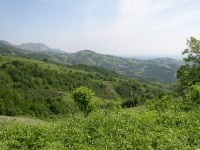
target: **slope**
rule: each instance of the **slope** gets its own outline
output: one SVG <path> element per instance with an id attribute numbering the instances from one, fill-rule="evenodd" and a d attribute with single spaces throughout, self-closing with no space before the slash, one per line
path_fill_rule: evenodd
<path id="1" fill-rule="evenodd" d="M 75 53 L 71 53 L 67 58 L 66 62 L 72 64 L 83 64 L 100 66 L 101 67 L 118 72 L 118 73 L 126 75 L 130 77 L 134 77 L 153 81 L 159 81 L 163 82 L 172 83 L 176 80 L 175 75 L 178 68 L 182 65 L 182 61 L 177 60 L 168 58 L 162 58 L 151 60 L 142 60 L 131 58 L 125 58 L 109 55 L 105 55 L 96 53 L 92 51 L 86 50 L 82 51 L 80 51 Z"/>
<path id="2" fill-rule="evenodd" d="M 144 103 L 146 99 L 149 99 L 159 97 L 163 92 L 167 92 L 167 89 L 163 89 L 162 85 L 155 83 L 150 83 L 124 78 L 117 73 L 108 71 L 102 68 L 83 66 L 77 66 L 58 65 L 36 60 L 16 57 L 12 56 L 5 56 L 1 55 L 0 58 L 0 106 L 0 115 L 28 115 L 40 117 L 44 117 L 61 114 L 65 114 L 75 109 L 74 105 L 69 95 L 76 88 L 82 86 L 86 86 L 92 89 L 101 100 L 102 102 L 102 107 L 108 107 L 103 104 L 108 99 L 119 100 L 122 102 L 129 99 L 133 99 L 139 103 L 136 104 L 140 105 Z"/>
<path id="3" fill-rule="evenodd" d="M 109 70 L 115 71 L 121 74 L 126 76 L 145 80 L 152 81 L 158 81 L 162 82 L 171 83 L 175 82 L 176 78 L 176 72 L 179 67 L 183 64 L 183 62 L 175 59 L 167 58 L 161 58 L 150 60 L 141 60 L 133 58 L 126 58 L 109 55 L 105 55 L 97 53 L 94 52 L 89 50 L 85 50 L 74 53 L 68 53 L 61 51 L 27 51 L 11 46 L 11 44 L 5 46 L 5 42 L 0 42 L 0 53 L 19 56 L 21 57 L 39 59 L 37 60 L 42 60 L 45 58 L 50 62 L 52 62 L 62 64 L 83 64 L 97 66 L 105 68 Z"/>

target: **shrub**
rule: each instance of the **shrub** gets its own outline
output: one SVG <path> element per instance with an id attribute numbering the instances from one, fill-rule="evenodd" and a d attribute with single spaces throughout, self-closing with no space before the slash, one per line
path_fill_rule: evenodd
<path id="1" fill-rule="evenodd" d="M 47 60 L 49 59 L 45 58 L 44 57 L 43 62 L 47 62 L 46 63 L 49 61 Z"/>
<path id="2" fill-rule="evenodd" d="M 194 105 L 199 105 L 200 103 L 200 84 L 198 84 L 193 86 L 192 86 L 190 90 L 189 90 L 187 94 L 186 92 L 186 99 L 190 100 L 190 102 L 191 100 Z"/>
<path id="3" fill-rule="evenodd" d="M 74 90 L 72 94 L 72 96 L 78 108 L 78 109 L 87 114 L 91 112 L 95 107 L 96 106 L 92 103 L 91 99 L 94 94 L 89 88 L 85 87 L 81 86 L 83 87 L 80 87 Z"/>
<path id="4" fill-rule="evenodd" d="M 172 106 L 172 101 L 170 97 L 171 96 L 163 96 L 162 98 L 158 99 L 148 100 L 146 103 L 147 108 L 151 110 L 155 110 L 160 112 L 161 111 L 167 110 L 171 108 L 173 105 Z"/>
<path id="5" fill-rule="evenodd" d="M 121 106 L 124 108 L 136 107 L 138 103 L 138 100 L 136 99 L 134 100 L 130 99 L 132 100 L 128 100 L 122 103 Z"/>
<path id="6" fill-rule="evenodd" d="M 183 97 L 182 105 L 182 109 L 184 109 L 186 111 L 190 110 L 199 106 L 200 104 L 200 83 L 195 85 L 194 85 L 190 87 L 190 88 L 186 93 L 184 99 Z"/>

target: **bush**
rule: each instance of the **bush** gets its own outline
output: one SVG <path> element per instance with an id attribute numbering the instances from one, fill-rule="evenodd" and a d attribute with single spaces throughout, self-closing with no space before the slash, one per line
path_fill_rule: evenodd
<path id="1" fill-rule="evenodd" d="M 182 109 L 184 109 L 186 111 L 193 109 L 199 106 L 200 104 L 200 83 L 195 85 L 194 85 L 190 87 L 190 88 L 186 93 L 184 99 L 183 97 L 182 105 Z"/>
<path id="2" fill-rule="evenodd" d="M 187 94 L 186 92 L 186 99 L 191 101 L 193 104 L 197 106 L 198 105 L 200 105 L 200 84 L 198 84 L 193 86 L 192 86 L 190 90 L 189 90 Z"/>
<path id="3" fill-rule="evenodd" d="M 47 62 L 46 63 L 49 61 L 47 60 L 49 59 L 45 58 L 44 57 L 43 62 Z"/>
<path id="4" fill-rule="evenodd" d="M 136 107 L 138 103 L 138 100 L 136 99 L 134 100 L 128 100 L 122 103 L 121 106 L 124 108 Z"/>
<path id="5" fill-rule="evenodd" d="M 160 112 L 163 111 L 168 110 L 173 107 L 171 97 L 169 96 L 163 96 L 162 98 L 158 99 L 148 100 L 146 103 L 147 108 L 151 110 L 155 110 Z"/>
<path id="6" fill-rule="evenodd" d="M 95 107 L 92 102 L 91 99 L 94 94 L 89 88 L 85 87 L 81 86 L 83 87 L 80 87 L 74 90 L 72 94 L 72 96 L 78 108 L 78 109 L 87 114 L 91 112 Z"/>

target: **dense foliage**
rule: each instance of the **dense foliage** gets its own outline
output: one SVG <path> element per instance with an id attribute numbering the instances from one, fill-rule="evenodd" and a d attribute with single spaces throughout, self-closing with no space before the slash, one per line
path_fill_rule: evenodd
<path id="1" fill-rule="evenodd" d="M 32 43 L 32 48 L 27 48 L 30 50 L 23 50 L 27 47 L 20 47 L 23 49 L 19 49 L 20 46 L 13 45 L 8 43 L 4 41 L 5 42 L 0 41 L 0 54 L 6 54 L 18 56 L 26 58 L 31 58 L 41 60 L 47 58 L 49 62 L 52 62 L 62 64 L 71 64 L 75 65 L 76 64 L 81 65 L 83 64 L 91 66 L 97 66 L 111 70 L 127 76 L 145 80 L 150 81 L 159 81 L 169 83 L 174 83 L 176 79 L 175 76 L 177 70 L 183 62 L 178 60 L 169 58 L 163 58 L 148 60 L 141 60 L 133 58 L 126 58 L 109 55 L 100 54 L 89 50 L 85 50 L 74 53 L 68 53 L 61 51 L 54 51 L 50 50 L 42 51 L 35 51 L 35 49 L 39 45 Z"/>
<path id="2" fill-rule="evenodd" d="M 185 110 L 189 110 L 200 105 L 200 41 L 193 37 L 190 37 L 187 42 L 188 48 L 183 51 L 183 54 L 187 54 L 187 56 L 184 60 L 186 64 L 179 69 L 177 73 L 177 77 L 178 81 L 177 80 L 176 86 L 178 90 L 178 93 L 184 95 L 183 100 L 185 104 L 184 107 Z"/>
<path id="3" fill-rule="evenodd" d="M 158 84 L 155 85 L 137 81 L 125 79 L 117 75 L 112 78 L 104 78 L 110 73 L 98 68 L 92 68 L 87 72 L 89 66 L 84 66 L 64 67 L 58 68 L 45 62 L 39 62 L 48 66 L 47 68 L 35 62 L 31 63 L 13 60 L 9 57 L 0 57 L 2 61 L 0 73 L 0 114 L 10 115 L 14 115 L 18 114 L 23 115 L 42 116 L 46 117 L 50 114 L 56 115 L 62 113 L 65 115 L 61 118 L 41 121 L 41 120 L 22 118 L 14 118 L 14 121 L 10 121 L 12 118 L 4 119 L 0 116 L 0 149 L 92 149 L 117 149 L 161 149 L 200 149 L 200 95 L 199 68 L 199 41 L 193 38 L 188 41 L 190 49 L 183 52 L 189 54 L 185 61 L 190 63 L 180 68 L 178 75 L 178 81 L 176 85 L 182 94 L 182 97 L 174 97 L 161 92 Z M 102 97 L 125 98 L 121 104 L 123 108 L 134 106 L 148 99 L 145 106 L 126 109 L 122 109 L 119 107 L 112 107 L 104 109 L 89 109 L 91 105 L 91 97 L 93 93 L 90 88 Z M 65 93 L 74 88 L 72 96 L 80 111 L 66 113 L 66 108 L 71 109 L 68 102 L 65 98 Z M 79 86 L 83 84 L 87 85 L 89 88 Z M 95 79 L 97 73 L 100 75 Z M 97 91 L 102 89 L 101 93 Z M 73 69 L 81 67 L 77 70 Z"/>
<path id="4" fill-rule="evenodd" d="M 89 71 L 87 66 L 82 66 L 78 69 L 77 66 L 67 66 L 52 64 L 46 62 L 5 56 L 1 55 L 0 58 L 1 61 L 0 68 L 0 112 L 1 115 L 28 115 L 40 117 L 44 117 L 61 114 L 62 115 L 75 110 L 74 104 L 66 94 L 68 95 L 76 88 L 82 86 L 86 86 L 94 91 L 95 95 L 103 99 L 130 99 L 137 96 L 137 99 L 141 100 L 139 104 L 143 104 L 146 99 L 157 97 L 161 95 L 162 91 L 162 87 L 155 84 L 148 84 L 148 83 L 125 79 L 116 73 L 107 71 L 108 70 L 92 67 Z"/>
<path id="5" fill-rule="evenodd" d="M 184 60 L 186 64 L 181 67 L 178 71 L 177 73 L 177 77 L 178 81 L 177 82 L 177 86 L 179 90 L 180 93 L 183 93 L 187 91 L 190 87 L 190 86 L 195 85 L 195 84 L 200 82 L 200 41 L 196 39 L 193 37 L 191 37 L 187 42 L 188 48 L 183 51 L 183 54 L 186 54 L 187 56 Z"/>
<path id="6" fill-rule="evenodd" d="M 90 113 L 89 117 L 84 117 L 83 115 L 79 114 L 68 116 L 63 120 L 37 123 L 30 123 L 10 122 L 1 124 L 0 133 L 0 147 L 3 149 L 89 149 L 87 150 L 97 149 L 136 149 L 196 149 L 200 147 L 200 130 L 199 126 L 200 120 L 200 109 L 194 109 L 188 112 L 170 108 L 158 112 L 154 109 L 150 111 L 146 110 L 134 111 L 133 110 L 127 111 L 120 110 L 116 111 L 99 111 Z"/>
<path id="7" fill-rule="evenodd" d="M 175 82 L 175 74 L 177 70 L 180 66 L 182 62 L 174 59 L 167 58 L 163 58 L 158 61 L 157 59 L 153 60 L 141 60 L 133 58 L 125 58 L 109 55 L 107 55 L 99 54 L 89 50 L 84 50 L 76 53 L 73 53 L 68 56 L 66 62 L 72 64 L 80 64 L 93 65 L 105 68 L 109 70 L 112 70 L 125 75 L 131 77 L 153 81 L 153 80 L 158 81 L 164 82 L 171 83 Z"/>
<path id="8" fill-rule="evenodd" d="M 86 114 L 90 113 L 94 108 L 93 106 L 92 108 L 92 103 L 91 99 L 94 94 L 91 90 L 92 89 L 88 89 L 87 87 L 80 87 L 76 89 L 75 89 L 72 94 L 74 101 L 78 108 L 80 110 Z"/>

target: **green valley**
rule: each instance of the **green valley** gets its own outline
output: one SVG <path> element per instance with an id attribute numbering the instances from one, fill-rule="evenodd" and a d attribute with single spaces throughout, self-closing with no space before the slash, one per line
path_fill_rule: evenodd
<path id="1" fill-rule="evenodd" d="M 0 150 L 200 150 L 200 0 L 75 0 L 0 0 Z"/>
<path id="2" fill-rule="evenodd" d="M 0 84 L 0 90 L 1 106 L 4 107 L 1 112 L 2 115 L 28 115 L 40 117 L 45 117 L 53 115 L 69 113 L 70 109 L 75 109 L 73 105 L 66 95 L 76 88 L 82 86 L 86 86 L 92 89 L 97 97 L 103 101 L 109 101 L 109 99 L 116 100 L 119 104 L 127 100 L 133 100 L 137 101 L 137 105 L 140 105 L 144 103 L 146 99 L 150 99 L 158 97 L 162 95 L 162 93 L 169 92 L 169 89 L 161 84 L 157 83 L 144 82 L 131 79 L 125 78 L 118 74 L 95 66 L 91 67 L 84 65 L 58 65 L 36 60 L 11 56 L 7 56 L 1 55 L 0 58 L 1 63 L 0 76 L 1 79 Z"/>
<path id="3" fill-rule="evenodd" d="M 0 135 L 0 149 L 4 150 L 15 149 L 45 149 L 50 150 L 59 149 L 91 150 L 122 149 L 126 150 L 139 149 L 196 149 L 200 148 L 200 82 L 199 74 L 200 70 L 200 41 L 192 37 L 188 41 L 188 49 L 184 50 L 183 54 L 188 55 L 183 59 L 184 63 L 172 59 L 166 58 L 150 60 L 146 60 L 147 66 L 144 67 L 143 61 L 134 59 L 127 59 L 113 56 L 97 54 L 91 51 L 82 51 L 72 54 L 61 55 L 64 60 L 62 63 L 60 57 L 55 57 L 58 53 L 46 51 L 36 52 L 24 50 L 11 46 L 3 44 L 0 45 Z M 164 77 L 171 79 L 172 72 L 178 69 L 176 78 L 177 80 L 174 85 L 166 84 L 150 79 L 143 77 L 132 78 L 136 76 L 131 74 L 131 78 L 118 70 L 112 67 L 115 65 L 124 69 L 128 62 L 139 68 L 138 76 L 146 72 L 146 76 L 159 74 L 162 69 L 162 73 L 171 72 Z M 179 62 L 182 66 L 178 70 Z M 155 64 L 159 64 L 159 66 L 155 67 Z M 124 62 L 120 66 L 120 62 Z M 142 70 L 141 63 L 144 68 Z"/>
<path id="4" fill-rule="evenodd" d="M 32 58 L 40 60 L 47 58 L 49 62 L 52 62 L 62 64 L 72 64 L 70 65 L 79 64 L 83 64 L 93 66 L 97 66 L 105 68 L 105 69 L 118 72 L 120 74 L 130 77 L 144 80 L 149 81 L 156 81 L 168 83 L 172 83 L 175 82 L 176 78 L 176 72 L 181 65 L 183 65 L 183 61 L 169 58 L 163 58 L 148 60 L 141 60 L 133 58 L 126 58 L 109 55 L 100 54 L 89 50 L 85 50 L 74 53 L 67 53 L 63 51 L 57 51 L 49 50 L 37 51 L 25 50 L 19 49 L 19 46 L 10 46 L 13 44 L 8 44 L 4 42 L 0 42 L 0 49 L 1 49 L 0 53 L 23 57 L 28 58 Z M 32 49 L 39 45 L 36 44 L 36 46 L 32 47 Z"/>

